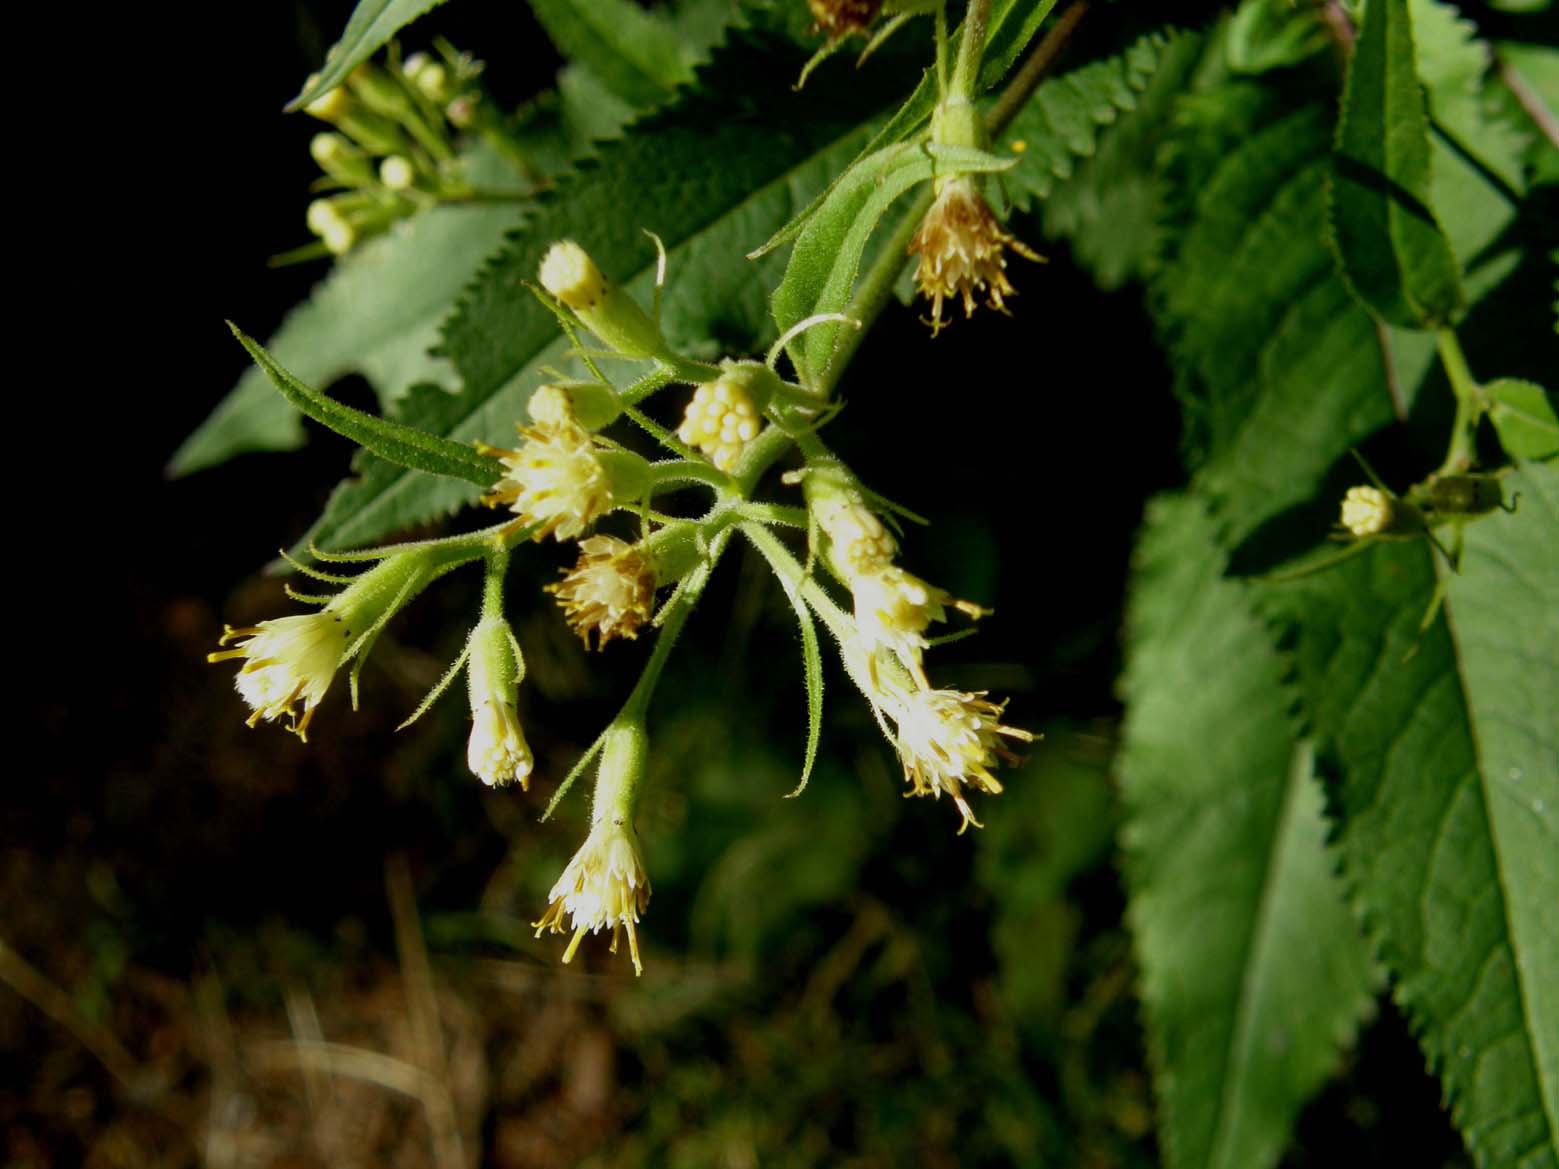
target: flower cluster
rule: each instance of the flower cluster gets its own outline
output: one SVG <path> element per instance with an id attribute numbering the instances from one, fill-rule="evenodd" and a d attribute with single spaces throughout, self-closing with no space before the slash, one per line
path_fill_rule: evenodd
<path id="1" fill-rule="evenodd" d="M 990 308 L 1006 313 L 1006 299 L 1016 292 L 1006 274 L 1007 249 L 1026 259 L 1037 261 L 1040 257 L 1000 225 L 972 175 L 961 175 L 944 182 L 908 247 L 909 254 L 920 257 L 914 277 L 918 292 L 932 304 L 929 321 L 934 335 L 944 326 L 943 307 L 947 301 L 961 301 L 967 318 L 973 315 L 978 295 L 983 293 Z"/>

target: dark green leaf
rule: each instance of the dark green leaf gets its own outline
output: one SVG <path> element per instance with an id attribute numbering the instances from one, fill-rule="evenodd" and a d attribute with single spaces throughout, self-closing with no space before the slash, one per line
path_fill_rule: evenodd
<path id="1" fill-rule="evenodd" d="M 287 401 L 303 413 L 377 455 L 412 470 L 451 477 L 486 488 L 499 479 L 500 469 L 495 461 L 479 454 L 471 447 L 435 436 L 413 427 L 343 405 L 304 384 L 277 363 L 261 345 L 230 323 L 232 332 Z"/>
<path id="2" fill-rule="evenodd" d="M 1122 834 L 1130 896 L 1129 914 L 1142 973 L 1142 992 L 1161 1104 L 1160 1140 L 1172 1169 L 1266 1169 L 1279 1159 L 1301 1106 L 1329 1076 L 1372 1000 L 1373 968 L 1335 876 L 1309 745 L 1295 739 L 1283 666 L 1241 583 L 1223 576 L 1226 558 L 1216 542 L 1216 527 L 1200 500 L 1180 495 L 1153 502 L 1135 559 L 1124 686 L 1127 714 L 1119 769 L 1126 812 Z"/>
<path id="3" fill-rule="evenodd" d="M 1368 0 L 1348 75 L 1338 136 L 1331 202 L 1331 226 L 1342 270 L 1352 290 L 1373 312 L 1395 325 L 1431 328 L 1448 323 L 1463 303 L 1456 259 L 1433 211 L 1429 125 L 1417 69 L 1409 0 Z"/>
<path id="4" fill-rule="evenodd" d="M 629 0 L 530 0 L 531 8 L 556 47 L 569 61 L 585 65 L 621 99 L 640 108 L 655 105 L 692 76 L 692 67 L 699 49 L 680 34 L 675 24 Z"/>
<path id="5" fill-rule="evenodd" d="M 1536 464 L 1508 477 L 1507 493 L 1521 496 L 1514 514 L 1497 513 L 1468 524 L 1461 574 L 1451 578 L 1443 617 L 1418 632 L 1437 585 L 1437 564 L 1426 544 L 1381 545 L 1324 573 L 1269 588 L 1273 610 L 1294 625 L 1300 681 L 1316 725 L 1343 768 L 1336 794 L 1343 824 L 1339 843 L 1348 882 L 1394 980 L 1394 988 L 1447 1090 L 1454 1117 L 1483 1169 L 1556 1169 L 1559 1159 L 1559 851 L 1559 562 L 1552 534 L 1559 529 L 1559 469 Z"/>
<path id="6" fill-rule="evenodd" d="M 341 84 L 354 69 L 390 40 L 400 29 L 440 4 L 444 0 L 359 0 L 340 39 L 329 51 L 320 71 L 289 105 L 287 109 L 297 109 Z"/>

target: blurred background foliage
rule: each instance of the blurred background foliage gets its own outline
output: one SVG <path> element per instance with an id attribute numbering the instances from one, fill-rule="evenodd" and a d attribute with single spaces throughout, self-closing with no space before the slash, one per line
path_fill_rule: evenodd
<path id="1" fill-rule="evenodd" d="M 210 18 L 241 51 L 197 63 L 179 125 L 135 145 L 146 172 L 196 165 L 198 200 L 144 196 L 145 238 L 177 241 L 182 279 L 155 307 L 162 399 L 105 393 L 96 425 L 112 442 L 77 502 L 126 518 L 94 533 L 107 568 L 49 594 L 43 620 L 23 622 L 19 655 L 37 673 L 17 723 L 42 751 L 11 769 L 0 835 L 0 1151 L 10 1166 L 723 1166 L 1148 1166 L 1156 1163 L 1150 1086 L 1114 853 L 1118 641 L 1129 548 L 1146 496 L 1181 481 L 1177 409 L 1139 287 L 1102 293 L 1059 243 L 1046 266 L 1017 266 L 1016 322 L 990 314 L 929 342 L 912 309 L 892 306 L 850 372 L 832 441 L 873 486 L 933 520 L 906 548 L 915 571 L 997 609 L 978 638 L 937 651 L 939 683 L 1013 694 L 1012 722 L 1046 732 L 1000 797 L 980 805 L 986 829 L 958 837 L 951 807 L 901 799 L 896 763 L 843 677 L 831 672 L 823 755 L 807 792 L 792 800 L 804 724 L 799 652 L 788 606 L 757 566 L 732 556 L 661 683 L 642 829 L 653 884 L 642 981 L 590 943 L 568 968 L 529 927 L 586 821 L 583 797 L 540 825 L 535 812 L 636 676 L 643 644 L 586 657 L 540 591 L 513 589 L 514 616 L 532 665 L 523 718 L 538 759 L 537 792 L 485 791 L 464 771 L 462 705 L 451 701 L 399 736 L 392 730 L 454 654 L 477 584 L 457 578 L 417 602 L 368 663 L 361 713 L 333 696 L 306 747 L 271 728 L 247 731 L 227 675 L 202 662 L 221 627 L 284 610 L 280 583 L 258 572 L 278 544 L 305 530 L 347 460 L 347 444 L 315 428 L 299 456 L 249 455 L 189 480 L 164 482 L 160 464 L 246 365 L 220 317 L 264 335 L 321 274 L 318 266 L 266 271 L 262 261 L 300 238 L 311 126 L 277 111 L 344 21 L 348 2 L 226 6 Z M 1338 1080 L 1306 1110 L 1286 1165 L 1465 1164 L 1406 1026 L 1384 1003 Z M 560 62 L 521 5 L 452 4 L 407 42 L 441 32 L 484 53 L 493 90 L 516 102 L 549 85 Z M 1140 20 L 1106 5 L 1073 48 L 1123 43 Z M 562 555 L 548 544 L 522 556 L 531 580 L 553 579 Z M 369 406 L 367 387 L 346 382 L 333 392 Z M 328 1049 L 350 1073 L 325 1075 L 317 1055 Z M 1190 3 L 1182 19 L 1194 26 L 1216 6 Z M 1021 216 L 1019 234 L 1041 240 L 1041 223 Z"/>

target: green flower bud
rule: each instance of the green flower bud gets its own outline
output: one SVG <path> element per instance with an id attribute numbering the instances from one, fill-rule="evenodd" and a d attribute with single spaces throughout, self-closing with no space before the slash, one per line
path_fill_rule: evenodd
<path id="1" fill-rule="evenodd" d="M 599 431 L 620 417 L 622 411 L 621 400 L 612 388 L 597 382 L 581 382 L 561 385 L 543 385 L 534 391 L 527 405 L 527 413 L 539 425 L 557 427 L 571 421 L 591 432 Z"/>
<path id="2" fill-rule="evenodd" d="M 580 321 L 606 345 L 627 357 L 670 357 L 671 353 L 658 328 L 631 296 L 608 281 L 585 250 L 573 241 L 559 241 L 549 249 L 539 266 L 539 280 L 545 290 L 574 312 Z"/>

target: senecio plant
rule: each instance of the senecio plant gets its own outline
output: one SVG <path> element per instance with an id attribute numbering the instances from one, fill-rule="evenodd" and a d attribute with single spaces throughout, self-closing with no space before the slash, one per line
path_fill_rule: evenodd
<path id="1" fill-rule="evenodd" d="M 1175 1167 L 1272 1167 L 1302 1106 L 1331 1074 L 1384 987 L 1400 1005 L 1480 1166 L 1559 1169 L 1559 420 L 1540 378 L 1553 372 L 1552 196 L 1559 173 L 1554 48 L 1530 36 L 1532 3 L 1452 6 L 1439 0 L 1245 0 L 1145 32 L 1156 14 L 1080 0 L 693 0 L 652 10 L 626 0 L 548 0 L 533 11 L 570 61 L 556 92 L 500 109 L 476 60 L 443 43 L 405 58 L 388 42 L 403 6 L 365 3 L 294 105 L 324 124 L 310 149 L 322 172 L 295 261 L 331 257 L 333 273 L 266 348 L 233 328 L 259 367 L 178 455 L 179 470 L 301 441 L 295 410 L 339 431 L 367 452 L 288 562 L 331 592 L 293 594 L 313 610 L 226 631 L 212 661 L 232 663 L 250 721 L 317 733 L 339 674 L 356 705 L 362 665 L 395 615 L 446 572 L 480 570 L 486 582 L 463 649 L 408 723 L 463 680 L 472 775 L 521 796 L 558 763 L 532 753 L 520 715 L 527 657 L 505 610 L 520 577 L 546 590 L 589 652 L 625 654 L 649 640 L 642 673 L 611 722 L 556 786 L 552 807 L 593 767 L 591 827 L 533 924 L 566 936 L 565 963 L 588 935 L 625 936 L 635 972 L 654 865 L 635 834 L 657 679 L 732 540 L 755 548 L 797 615 L 809 717 L 798 794 L 819 752 L 823 630 L 901 765 L 907 795 L 946 798 L 965 831 L 1036 732 L 1010 722 L 1004 699 L 937 684 L 936 643 L 969 632 L 986 610 L 915 574 L 899 548 L 911 511 L 874 490 L 827 442 L 863 335 L 896 294 L 916 307 L 930 345 L 985 307 L 1052 345 L 1038 232 L 1054 236 L 1105 289 L 1140 281 L 1184 411 L 1185 486 L 1147 502 L 1128 592 L 1119 748 L 1120 850 L 1166 1159 Z M 469 505 L 497 522 L 429 540 L 374 543 Z M 382 414 L 347 408 L 314 385 L 357 369 L 380 392 Z M 569 545 L 573 565 L 549 581 L 514 569 L 536 545 Z M 1064 391 L 1010 371 L 967 387 L 980 396 Z M 863 391 L 853 413 L 906 407 L 882 401 Z"/>

